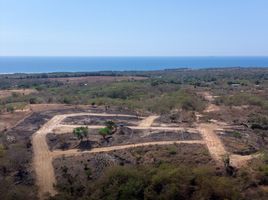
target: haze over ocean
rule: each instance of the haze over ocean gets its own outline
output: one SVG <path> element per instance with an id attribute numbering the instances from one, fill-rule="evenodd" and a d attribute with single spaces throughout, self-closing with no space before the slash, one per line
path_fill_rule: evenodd
<path id="1" fill-rule="evenodd" d="M 202 68 L 225 67 L 268 67 L 268 57 L 0 57 L 0 73 L 25 73 L 48 72 L 78 72 L 85 71 L 89 72 L 98 71 L 120 71 L 143 70 L 157 70 L 161 69 L 184 68 L 196 68 L 194 69 Z"/>

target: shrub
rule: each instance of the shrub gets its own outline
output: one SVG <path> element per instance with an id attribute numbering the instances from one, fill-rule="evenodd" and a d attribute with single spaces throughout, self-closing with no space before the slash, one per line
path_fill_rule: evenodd
<path id="1" fill-rule="evenodd" d="M 230 133 L 231 136 L 237 138 L 241 139 L 242 137 L 241 133 L 236 131 L 234 131 Z"/>
<path id="2" fill-rule="evenodd" d="M 102 139 L 106 139 L 106 136 L 109 135 L 111 130 L 107 127 L 106 127 L 99 129 L 99 134 L 104 138 Z"/>
<path id="3" fill-rule="evenodd" d="M 3 158 L 5 154 L 5 150 L 3 145 L 1 143 L 0 145 L 0 159 L 2 156 Z"/>
<path id="4" fill-rule="evenodd" d="M 38 102 L 37 98 L 33 97 L 29 99 L 29 103 L 32 104 L 37 104 Z"/>
<path id="5" fill-rule="evenodd" d="M 6 107 L 8 113 L 9 112 L 14 112 L 15 110 L 14 106 L 10 105 L 9 105 Z"/>
<path id="6" fill-rule="evenodd" d="M 87 139 L 89 131 L 88 127 L 77 127 L 79 128 L 74 128 L 73 133 L 78 139 L 82 140 L 84 140 L 82 139 L 86 137 Z"/>

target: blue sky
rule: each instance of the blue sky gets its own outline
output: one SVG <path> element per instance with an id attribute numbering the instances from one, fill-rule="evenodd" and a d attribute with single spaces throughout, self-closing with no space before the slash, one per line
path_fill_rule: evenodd
<path id="1" fill-rule="evenodd" d="M 268 0 L 262 0 L 172 0 L 0 0 L 0 56 L 19 56 L 229 56 L 268 56 Z"/>

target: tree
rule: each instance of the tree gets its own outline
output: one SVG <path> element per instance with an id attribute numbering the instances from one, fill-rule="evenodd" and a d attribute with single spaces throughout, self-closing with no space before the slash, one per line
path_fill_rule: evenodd
<path id="1" fill-rule="evenodd" d="M 104 128 L 99 129 L 99 133 L 103 138 L 104 139 L 106 140 L 106 136 L 110 134 L 110 129 L 108 127 L 104 127 Z"/>
<path id="2" fill-rule="evenodd" d="M 117 129 L 117 125 L 115 124 L 116 123 L 110 120 L 105 122 L 106 128 L 110 129 L 109 130 L 109 134 L 111 134 L 115 133 Z"/>
<path id="3" fill-rule="evenodd" d="M 76 137 L 82 141 L 84 137 L 88 138 L 88 134 L 89 132 L 88 127 L 77 127 L 79 128 L 74 128 L 73 133 Z"/>

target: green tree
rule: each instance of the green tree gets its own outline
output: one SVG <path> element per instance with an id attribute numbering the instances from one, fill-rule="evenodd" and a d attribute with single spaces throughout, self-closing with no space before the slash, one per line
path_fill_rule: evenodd
<path id="1" fill-rule="evenodd" d="M 77 127 L 79 128 L 74 128 L 73 133 L 76 137 L 82 141 L 84 137 L 85 138 L 89 138 L 88 137 L 89 130 L 88 127 Z"/>
<path id="2" fill-rule="evenodd" d="M 115 133 L 117 129 L 117 125 L 115 124 L 116 123 L 110 120 L 105 122 L 106 128 L 110 129 L 109 130 L 109 134 L 111 134 Z"/>
<path id="3" fill-rule="evenodd" d="M 104 127 L 104 128 L 99 129 L 99 134 L 104 138 L 102 139 L 106 139 L 106 136 L 110 134 L 110 129 L 108 127 Z"/>

